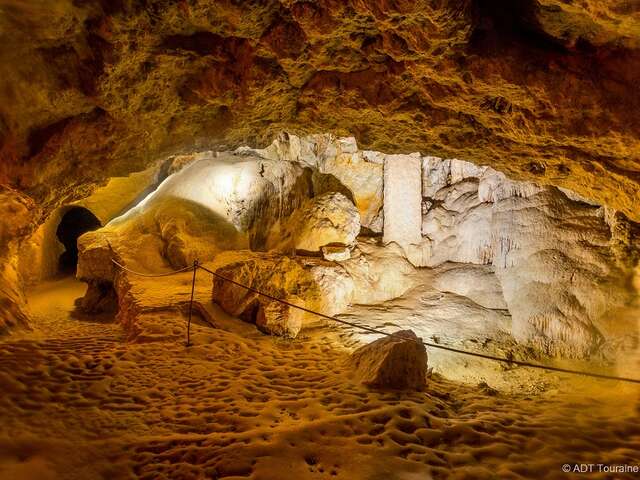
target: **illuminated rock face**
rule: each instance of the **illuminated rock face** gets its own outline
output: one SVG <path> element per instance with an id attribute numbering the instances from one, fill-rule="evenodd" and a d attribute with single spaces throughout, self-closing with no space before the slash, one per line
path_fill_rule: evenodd
<path id="1" fill-rule="evenodd" d="M 318 259 L 291 258 L 277 254 L 247 252 L 244 260 L 229 262 L 215 272 L 224 277 L 290 303 L 329 315 L 337 314 L 344 310 L 352 299 L 354 286 L 352 281 L 343 269 Z M 322 321 L 319 317 L 279 303 L 229 282 L 216 278 L 213 285 L 212 298 L 228 313 L 255 324 L 262 330 L 268 333 L 291 337 L 295 337 L 302 327 Z"/>
<path id="2" fill-rule="evenodd" d="M 253 248 L 259 250 L 265 247 L 270 228 L 282 217 L 288 216 L 311 195 L 310 173 L 297 164 L 270 160 L 250 156 L 225 153 L 218 156 L 209 153 L 198 156 L 180 170 L 173 174 L 137 206 L 99 231 L 98 236 L 106 238 L 122 260 L 139 269 L 154 270 L 168 264 L 173 268 L 182 268 L 197 259 L 205 261 L 225 250 Z M 79 240 L 81 252 L 89 252 L 95 237 L 90 235 Z"/>
<path id="3" fill-rule="evenodd" d="M 176 158 L 167 170 L 173 174 L 140 205 L 99 231 L 82 237 L 78 276 L 97 286 L 113 277 L 112 256 L 135 270 L 152 271 L 182 267 L 194 261 L 224 258 L 224 252 L 243 249 L 272 251 L 264 258 L 248 254 L 246 262 L 235 260 L 227 272 L 234 277 L 234 270 L 253 272 L 244 280 L 264 291 L 288 281 L 307 283 L 317 289 L 301 295 L 293 288 L 277 291 L 323 313 L 338 314 L 352 304 L 373 305 L 397 298 L 416 285 L 416 267 L 458 262 L 457 268 L 441 268 L 433 281 L 435 289 L 465 298 L 483 308 L 510 313 L 510 333 L 517 339 L 551 355 L 586 356 L 637 334 L 637 326 L 629 315 L 612 322 L 618 311 L 632 304 L 636 290 L 631 285 L 639 250 L 635 237 L 638 226 L 609 209 L 598 206 L 570 192 L 512 180 L 490 168 L 458 160 L 414 155 L 389 155 L 359 150 L 353 139 L 337 139 L 327 134 L 302 138 L 283 134 L 265 149 L 218 153 L 210 152 Z M 250 310 L 250 320 L 266 331 L 292 336 L 313 320 L 251 298 L 238 299 L 222 285 L 217 290 L 224 308 L 236 316 Z M 366 239 L 358 233 L 375 234 L 373 227 L 361 229 L 359 220 L 366 209 L 353 203 L 377 190 L 383 180 L 384 202 L 376 211 L 384 237 Z M 314 255 L 314 258 L 282 264 L 283 254 Z M 352 181 L 363 169 L 371 174 L 369 184 Z"/>
<path id="4" fill-rule="evenodd" d="M 6 333 L 11 327 L 28 325 L 28 319 L 24 309 L 25 300 L 18 270 L 17 254 L 19 243 L 35 230 L 34 207 L 27 197 L 12 189 L 0 187 L 0 335 Z"/>
<path id="5" fill-rule="evenodd" d="M 487 168 L 479 168 L 460 161 L 431 158 L 424 163 L 425 197 L 426 212 L 423 217 L 422 231 L 430 250 L 427 265 L 438 265 L 447 261 L 492 265 L 499 280 L 507 307 L 512 316 L 512 334 L 520 341 L 533 344 L 547 353 L 577 356 L 587 355 L 599 349 L 608 337 L 610 317 L 617 316 L 616 310 L 631 304 L 637 294 L 629 285 L 639 249 L 629 232 L 638 230 L 638 225 L 595 205 L 568 196 L 558 189 L 509 180 L 504 175 Z M 634 318 L 617 318 L 631 336 L 638 334 Z M 496 305 L 494 300 L 482 299 Z"/>
<path id="6" fill-rule="evenodd" d="M 382 233 L 383 187 L 383 164 L 385 155 L 378 152 L 360 151 L 354 138 L 339 138 L 326 134 L 303 137 L 282 133 L 266 148 L 258 150 L 246 149 L 267 159 L 291 161 L 313 169 L 312 181 L 315 195 L 331 192 L 341 193 L 351 200 L 356 206 L 360 215 L 360 224 L 367 230 L 373 233 Z"/>
<path id="7" fill-rule="evenodd" d="M 283 226 L 275 225 L 271 230 L 270 237 L 266 248 L 287 251 L 319 252 L 323 246 L 334 244 L 349 246 L 355 243 L 356 237 L 360 232 L 360 216 L 354 204 L 342 194 L 337 192 L 323 194 L 307 200 L 287 218 L 282 220 Z"/>

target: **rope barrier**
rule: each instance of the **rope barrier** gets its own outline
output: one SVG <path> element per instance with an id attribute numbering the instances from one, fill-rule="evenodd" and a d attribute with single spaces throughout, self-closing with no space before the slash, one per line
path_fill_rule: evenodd
<path id="1" fill-rule="evenodd" d="M 193 306 L 193 295 L 196 277 L 195 273 L 199 268 L 220 279 L 269 299 L 327 320 L 346 325 L 374 334 L 391 337 L 392 333 L 351 322 L 311 310 L 258 290 L 252 287 L 237 282 L 207 268 L 195 261 L 193 265 L 182 269 L 162 274 L 151 275 L 133 271 L 129 269 L 112 259 L 113 263 L 125 271 L 143 277 L 164 277 L 193 270 L 193 275 L 187 339 L 187 346 L 191 345 L 189 336 L 192 310 Z M 450 346 L 422 341 L 419 342 L 426 347 L 448 351 L 453 353 L 475 357 L 507 364 L 523 367 L 583 376 L 600 379 L 619 381 L 630 383 L 640 384 L 640 379 L 610 375 L 545 365 L 485 354 L 456 348 Z"/>
<path id="2" fill-rule="evenodd" d="M 621 381 L 626 382 L 640 384 L 640 379 L 602 374 L 539 364 L 500 357 L 459 349 L 458 348 L 422 341 L 420 343 L 427 347 L 444 350 L 459 354 L 481 358 L 507 364 L 562 373 L 578 375 L 601 379 Z M 225 277 L 199 264 L 198 267 L 218 278 L 270 299 L 331 321 L 354 327 L 367 332 L 385 336 L 391 336 L 394 334 L 370 327 L 361 325 L 311 310 L 265 293 Z"/>
<path id="3" fill-rule="evenodd" d="M 119 263 L 116 260 L 112 259 L 111 260 L 114 264 L 123 270 L 135 275 L 143 277 L 152 278 L 157 278 L 170 276 L 195 269 L 195 266 L 190 266 L 177 270 L 161 274 L 147 274 L 135 271 L 130 269 Z"/>

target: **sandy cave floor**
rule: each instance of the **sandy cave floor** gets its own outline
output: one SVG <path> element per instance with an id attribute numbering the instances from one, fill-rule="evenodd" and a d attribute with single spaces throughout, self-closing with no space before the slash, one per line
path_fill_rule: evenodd
<path id="1" fill-rule="evenodd" d="M 0 345 L 0 479 L 75 479 L 166 478 L 343 479 L 510 478 L 573 478 L 560 468 L 567 463 L 640 464 L 640 432 L 639 387 L 545 374 L 545 389 L 503 392 L 433 376 L 425 393 L 372 392 L 350 379 L 347 350 L 335 345 L 336 331 L 318 328 L 299 340 L 288 341 L 262 335 L 252 327 L 217 313 L 218 329 L 194 326 L 192 348 L 175 339 L 128 342 L 121 326 L 108 318 L 88 319 L 73 314 L 73 300 L 84 293 L 84 285 L 69 278 L 38 287 L 29 298 L 35 330 L 6 337 Z M 577 478 L 638 478 L 637 474 L 573 474 Z M 162 316 L 164 322 L 184 322 L 178 312 Z"/>

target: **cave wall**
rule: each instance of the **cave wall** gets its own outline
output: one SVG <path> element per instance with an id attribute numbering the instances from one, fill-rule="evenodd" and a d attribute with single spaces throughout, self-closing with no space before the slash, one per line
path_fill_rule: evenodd
<path id="1" fill-rule="evenodd" d="M 284 133 L 265 149 L 242 148 L 229 152 L 206 152 L 175 158 L 168 171 L 173 173 L 143 202 L 99 231 L 82 236 L 79 277 L 87 281 L 113 281 L 112 256 L 135 270 L 152 271 L 188 266 L 193 260 L 214 261 L 222 252 L 246 249 L 271 251 L 266 257 L 245 254 L 264 265 L 285 254 L 310 258 L 310 265 L 322 256 L 348 271 L 344 281 L 323 285 L 328 299 L 336 295 L 331 289 L 349 282 L 340 304 L 344 308 L 351 302 L 370 304 L 400 295 L 413 284 L 400 280 L 397 291 L 381 278 L 421 267 L 438 267 L 453 262 L 484 267 L 451 270 L 435 282 L 446 292 L 468 294 L 493 308 L 509 310 L 511 324 L 510 333 L 519 341 L 550 355 L 588 357 L 638 342 L 638 319 L 631 309 L 638 307 L 637 273 L 640 259 L 639 226 L 621 213 L 567 190 L 514 180 L 489 167 L 455 159 L 443 159 L 432 156 L 387 154 L 360 150 L 354 139 L 320 135 L 302 137 Z M 400 272 L 372 273 L 377 267 L 359 268 L 377 256 L 365 252 L 362 234 L 369 236 L 374 232 L 357 221 L 370 213 L 370 202 L 362 200 L 383 181 L 383 197 L 375 217 L 382 219 L 382 235 L 370 239 L 403 261 L 389 264 Z M 407 213 L 409 203 L 413 204 L 410 237 L 395 225 Z M 374 171 L 369 186 L 350 182 L 355 172 Z M 238 261 L 240 271 L 233 274 L 266 279 L 272 274 L 250 275 Z M 327 165 L 331 165 L 331 181 L 317 179 Z M 483 289 L 473 285 L 479 274 L 488 282 Z M 407 163 L 417 170 L 406 178 Z"/>
<path id="2" fill-rule="evenodd" d="M 141 170 L 165 154 L 242 145 L 265 146 L 281 129 L 301 133 L 328 132 L 355 136 L 363 148 L 396 153 L 424 152 L 446 158 L 461 158 L 492 166 L 512 177 L 566 187 L 638 219 L 637 199 L 640 192 L 639 141 L 640 20 L 637 3 L 618 0 L 571 2 L 556 0 L 504 2 L 477 0 L 416 1 L 350 0 L 268 0 L 261 2 L 190 0 L 56 0 L 2 1 L 0 20 L 0 182 L 31 196 L 46 212 L 85 196 L 108 178 Z"/>
<path id="3" fill-rule="evenodd" d="M 492 266 L 500 283 L 507 307 L 512 317 L 512 333 L 518 341 L 535 345 L 537 349 L 552 355 L 588 356 L 605 348 L 615 350 L 622 338 L 637 339 L 639 325 L 637 313 L 620 313 L 623 309 L 638 305 L 638 291 L 631 283 L 640 258 L 640 245 L 637 240 L 640 225 L 627 219 L 624 215 L 553 187 L 546 187 L 526 182 L 513 181 L 493 169 L 455 160 L 444 160 L 431 157 L 425 159 L 423 202 L 425 209 L 423 220 L 424 265 L 434 266 L 450 261 Z"/>
<path id="4" fill-rule="evenodd" d="M 640 189 L 640 94 L 640 18 L 637 4 L 617 0 L 574 2 L 551 0 L 504 2 L 477 0 L 414 1 L 352 0 L 267 0 L 260 2 L 189 0 L 36 0 L 30 1 L 0 0 L 0 185 L 34 202 L 35 224 L 41 226 L 56 209 L 85 198 L 110 179 L 141 171 L 167 155 L 208 149 L 225 150 L 241 145 L 264 147 L 282 129 L 301 134 L 323 132 L 354 136 L 364 149 L 406 154 L 413 152 L 471 160 L 509 174 L 510 178 L 564 187 L 637 220 Z M 364 226 L 374 233 L 381 233 L 379 183 L 361 182 L 360 178 L 381 178 L 381 168 L 374 153 L 367 163 L 348 152 L 320 173 L 335 176 L 347 159 L 358 159 L 363 171 L 339 182 L 360 194 L 355 200 Z M 21 257 L 35 259 L 36 269 L 22 268 L 25 277 L 36 280 L 48 275 L 50 261 L 56 246 L 43 247 L 45 231 Z M 323 176 L 315 184 L 327 184 L 331 177 Z M 416 260 L 428 253 L 417 251 Z"/>
<path id="5" fill-rule="evenodd" d="M 105 225 L 112 219 L 128 210 L 155 188 L 162 176 L 161 166 L 154 165 L 142 171 L 134 173 L 125 177 L 113 177 L 103 186 L 96 188 L 91 195 L 83 199 L 61 206 L 49 214 L 46 219 L 36 230 L 33 234 L 19 242 L 17 254 L 17 266 L 20 276 L 20 284 L 25 285 L 34 285 L 40 282 L 55 277 L 59 272 L 59 259 L 65 248 L 58 239 L 56 233 L 59 224 L 64 215 L 73 207 L 82 207 L 87 209 L 100 220 L 101 225 Z"/>
<path id="6" fill-rule="evenodd" d="M 11 328 L 17 326 L 28 326 L 28 319 L 25 310 L 25 301 L 22 283 L 18 272 L 17 255 L 20 241 L 26 238 L 35 230 L 37 214 L 35 206 L 29 198 L 12 189 L 0 187 L 0 218 L 4 220 L 0 222 L 0 334 L 4 334 Z"/>

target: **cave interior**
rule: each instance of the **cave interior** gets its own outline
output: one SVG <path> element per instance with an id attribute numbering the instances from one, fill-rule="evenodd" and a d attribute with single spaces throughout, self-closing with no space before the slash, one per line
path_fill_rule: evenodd
<path id="1" fill-rule="evenodd" d="M 261 2 L 207 1 L 0 0 L 0 410 L 0 479 L 250 479 L 585 478 L 636 478 L 640 471 L 640 153 L 640 7 L 633 2 L 497 1 L 266 0 Z"/>

